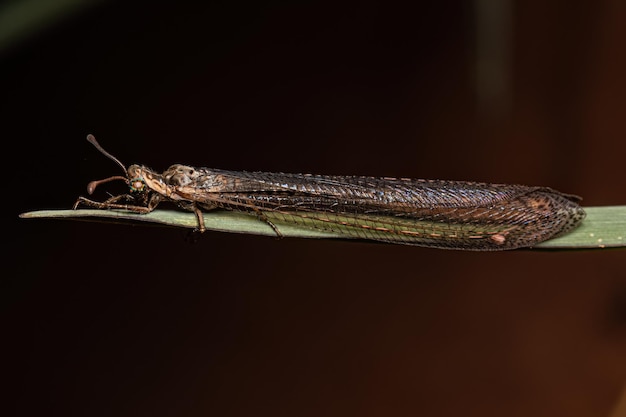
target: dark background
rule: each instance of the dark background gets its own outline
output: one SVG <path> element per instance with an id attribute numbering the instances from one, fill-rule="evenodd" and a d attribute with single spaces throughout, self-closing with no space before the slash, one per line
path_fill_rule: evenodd
<path id="1" fill-rule="evenodd" d="M 625 204 L 626 70 L 626 7 L 619 1 L 570 2 L 533 0 L 515 3 L 484 40 L 479 1 L 414 2 L 411 8 L 389 2 L 155 2 L 101 1 L 0 48 L 0 134 L 3 139 L 4 271 L 2 281 L 2 339 L 7 416 L 203 416 L 606 416 L 616 404 L 626 380 L 626 280 L 624 251 L 470 253 L 367 243 L 272 238 L 211 232 L 192 244 L 182 230 L 79 222 L 17 219 L 20 212 L 71 206 L 90 181 L 122 172 L 83 139 L 89 132 L 125 164 L 142 163 L 160 171 L 175 163 L 230 169 L 436 178 L 545 185 L 583 196 L 586 206 Z M 484 56 L 496 56 L 495 77 L 481 70 Z M 123 191 L 122 183 L 103 186 L 98 198 Z"/>

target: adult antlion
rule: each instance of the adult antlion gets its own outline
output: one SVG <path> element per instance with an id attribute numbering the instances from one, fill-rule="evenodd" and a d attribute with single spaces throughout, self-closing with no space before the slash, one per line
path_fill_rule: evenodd
<path id="1" fill-rule="evenodd" d="M 103 149 L 91 134 L 86 139 L 106 156 L 122 167 L 126 176 L 114 176 L 87 184 L 90 196 L 100 184 L 120 179 L 128 184 L 131 193 L 112 197 L 102 203 L 79 196 L 73 208 L 84 205 L 102 209 L 118 209 L 141 213 L 150 213 L 163 201 L 173 202 L 181 208 L 195 213 L 200 233 L 205 231 L 203 210 L 223 209 L 254 214 L 270 225 L 279 237 L 278 223 L 287 223 L 311 229 L 335 232 L 350 237 L 393 243 L 450 249 L 489 251 L 529 247 L 572 230 L 582 222 L 586 214 L 578 202 L 580 198 L 545 187 L 454 181 L 359 176 L 345 176 L 233 171 L 194 167 L 176 164 L 160 174 L 144 166 L 130 165 L 127 170 L 121 162 Z"/>

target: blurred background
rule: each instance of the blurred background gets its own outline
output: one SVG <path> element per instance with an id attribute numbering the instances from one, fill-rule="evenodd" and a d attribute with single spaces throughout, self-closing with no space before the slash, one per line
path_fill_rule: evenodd
<path id="1" fill-rule="evenodd" d="M 84 140 L 89 132 L 125 164 L 140 163 L 161 171 L 174 163 L 229 169 L 450 179 L 542 185 L 582 196 L 586 206 L 625 204 L 626 2 L 610 0 L 574 2 L 490 0 L 397 3 L 388 1 L 210 2 L 12 0 L 0 4 L 0 132 L 4 146 L 3 216 L 5 223 L 2 317 L 6 416 L 60 415 L 69 416 L 321 416 L 614 416 L 626 379 L 626 253 L 619 250 L 563 252 L 518 251 L 501 253 L 474 253 L 352 242 L 304 240 L 208 233 L 192 244 L 179 229 L 64 221 L 20 220 L 18 214 L 37 209 L 69 209 L 90 181 L 122 172 Z M 125 190 L 113 182 L 99 189 L 98 200 Z"/>

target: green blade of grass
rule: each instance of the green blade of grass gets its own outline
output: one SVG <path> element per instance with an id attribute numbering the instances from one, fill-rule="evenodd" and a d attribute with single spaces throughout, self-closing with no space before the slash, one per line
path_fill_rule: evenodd
<path id="1" fill-rule="evenodd" d="M 189 212 L 174 210 L 157 210 L 144 214 L 139 214 L 127 211 L 117 210 L 80 209 L 78 210 L 50 210 L 34 211 L 21 214 L 20 218 L 36 218 L 82 220 L 87 220 L 101 222 L 127 224 L 135 224 L 148 223 L 159 225 L 196 229 L 198 224 L 195 214 Z M 203 213 L 204 223 L 207 231 L 214 231 L 272 236 L 277 235 L 270 225 L 254 216 L 238 212 L 216 210 Z M 336 233 L 305 229 L 287 224 L 281 224 L 277 226 L 284 237 L 315 238 L 346 238 Z"/>
<path id="2" fill-rule="evenodd" d="M 626 247 L 626 206 L 601 206 L 599 207 L 585 207 L 587 216 L 581 226 L 567 234 L 536 245 L 535 249 L 583 249 L 621 247 Z M 101 221 L 130 224 L 147 223 L 195 229 L 198 221 L 193 213 L 173 210 L 156 210 L 147 214 L 138 214 L 124 211 L 108 210 L 80 209 L 82 210 L 52 210 L 34 211 L 21 214 L 20 218 L 47 218 Z M 266 223 L 255 216 L 236 212 L 217 210 L 203 214 L 206 230 L 272 236 L 276 236 L 274 230 Z M 342 234 L 299 227 L 291 224 L 275 223 L 278 229 L 284 237 L 311 238 L 349 238 Z"/>

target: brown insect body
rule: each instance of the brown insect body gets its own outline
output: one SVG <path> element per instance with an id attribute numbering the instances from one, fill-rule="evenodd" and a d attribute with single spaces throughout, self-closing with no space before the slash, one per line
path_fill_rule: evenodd
<path id="1" fill-rule="evenodd" d="M 151 212 L 161 201 L 170 201 L 197 215 L 199 231 L 204 231 L 202 210 L 222 209 L 251 213 L 270 224 L 279 236 L 279 223 L 297 224 L 303 227 L 336 232 L 351 237 L 394 243 L 453 249 L 478 250 L 502 250 L 533 246 L 540 242 L 568 232 L 579 225 L 586 215 L 578 203 L 580 198 L 543 187 L 455 181 L 385 178 L 359 176 L 338 176 L 257 172 L 244 172 L 192 167 L 176 164 L 161 174 L 143 166 L 131 165 L 126 172 L 131 194 L 114 197 L 104 202 L 96 202 L 82 197 L 75 203 L 109 209 L 124 209 L 142 213 Z M 134 204 L 120 204 L 123 199 Z"/>

